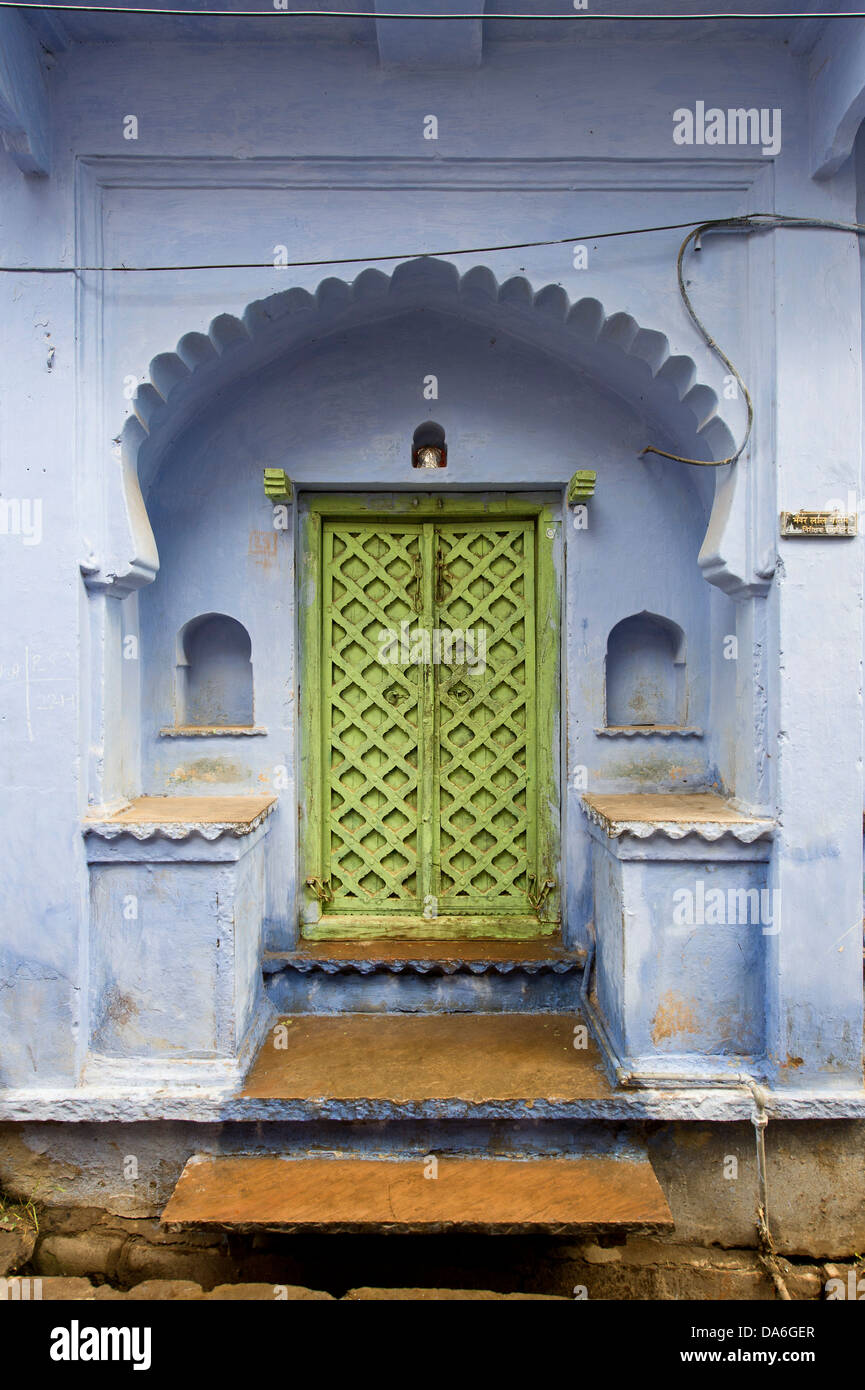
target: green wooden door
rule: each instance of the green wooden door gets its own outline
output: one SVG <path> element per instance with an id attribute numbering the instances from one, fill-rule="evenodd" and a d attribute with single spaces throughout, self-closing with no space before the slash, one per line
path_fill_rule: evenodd
<path id="1" fill-rule="evenodd" d="M 549 726 L 542 752 L 540 718 L 550 718 L 557 661 L 547 659 L 545 678 L 539 670 L 537 517 L 384 519 L 326 514 L 315 520 L 310 560 L 317 568 L 317 595 L 305 643 L 304 768 L 316 784 L 305 808 L 310 831 L 305 838 L 307 903 L 302 931 L 306 937 L 483 936 L 526 937 L 554 933 L 558 924 L 558 895 L 550 862 L 557 837 L 549 824 Z"/>

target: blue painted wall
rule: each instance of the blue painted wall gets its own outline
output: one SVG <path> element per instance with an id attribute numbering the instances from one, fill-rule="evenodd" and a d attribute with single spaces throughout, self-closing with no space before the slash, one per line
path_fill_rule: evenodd
<path id="1" fill-rule="evenodd" d="M 139 41 L 72 42 L 48 63 L 51 172 L 41 179 L 0 161 L 0 238 L 8 265 L 270 263 L 281 245 L 293 261 L 571 237 L 561 246 L 444 257 L 461 272 L 486 263 L 499 285 L 524 277 L 497 300 L 481 275 L 460 295 L 435 279 L 376 308 L 377 283 L 350 305 L 337 285 L 286 314 L 244 309 L 294 285 L 311 292 L 329 274 L 351 281 L 364 266 L 167 271 L 152 275 L 3 276 L 0 492 L 41 507 L 41 534 L 11 525 L 0 539 L 4 608 L 0 661 L 6 866 L 0 910 L 0 1082 L 49 1088 L 78 1078 L 92 1031 L 90 886 L 80 823 L 86 807 L 140 794 L 266 790 L 281 767 L 289 778 L 268 837 L 265 924 L 271 946 L 292 942 L 297 691 L 292 532 L 274 533 L 260 470 L 283 466 L 301 487 L 408 488 L 411 431 L 430 414 L 448 430 L 447 490 L 561 486 L 577 467 L 597 468 L 600 483 L 583 532 L 563 513 L 560 560 L 567 600 L 563 786 L 569 933 L 583 937 L 590 904 L 589 841 L 578 807 L 580 790 L 717 789 L 782 819 L 769 877 L 783 904 L 784 929 L 765 946 L 764 1037 L 779 1078 L 792 1085 L 853 1084 L 861 1072 L 862 542 L 778 543 L 777 512 L 860 491 L 861 348 L 858 250 L 853 239 L 827 232 L 708 237 L 688 262 L 689 285 L 703 316 L 751 385 L 757 410 L 753 449 L 732 476 L 639 456 L 645 443 L 721 458 L 743 428 L 744 404 L 725 395 L 725 372 L 685 317 L 674 283 L 679 231 L 598 241 L 590 233 L 770 209 L 852 219 L 857 207 L 852 162 L 815 181 L 815 137 L 844 124 L 812 90 L 808 47 L 724 29 L 695 44 L 682 37 L 486 43 L 480 68 L 381 69 L 371 26 L 344 42 L 164 40 L 142 20 Z M 604 740 L 604 656 L 611 627 L 644 609 L 675 621 L 687 636 L 688 721 L 705 729 L 703 738 Z M 186 741 L 158 737 L 173 722 L 177 632 L 205 611 L 232 615 L 251 635 L 256 717 L 267 736 Z M 675 145 L 672 112 L 696 102 L 783 110 L 783 148 L 774 160 L 752 147 Z M 565 324 L 567 306 L 590 297 L 604 306 L 606 327 L 587 310 Z M 438 140 L 423 139 L 427 114 L 438 114 Z M 438 401 L 422 397 L 427 375 L 439 377 Z M 137 115 L 138 139 L 123 138 L 126 115 Z M 576 269 L 573 245 L 585 245 L 588 265 Z"/>

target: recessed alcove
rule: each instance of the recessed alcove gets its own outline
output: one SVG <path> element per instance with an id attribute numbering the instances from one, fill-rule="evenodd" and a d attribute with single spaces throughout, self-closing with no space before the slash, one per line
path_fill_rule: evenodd
<path id="1" fill-rule="evenodd" d="M 162 731 L 164 736 L 178 736 L 262 732 L 254 726 L 253 670 L 251 659 L 251 642 L 247 629 L 237 620 L 222 613 L 206 613 L 188 621 L 177 636 L 176 725 Z"/>
<path id="2" fill-rule="evenodd" d="M 267 837 L 267 896 L 261 907 L 268 951 L 294 951 L 309 876 L 298 852 L 296 825 L 305 824 L 312 783 L 302 772 L 315 695 L 301 668 L 300 644 L 319 585 L 337 572 L 325 537 L 320 570 L 307 562 L 304 544 L 309 516 L 322 495 L 339 497 L 340 516 L 354 517 L 382 499 L 369 524 L 396 532 L 415 525 L 424 506 L 443 526 L 452 496 L 484 509 L 479 525 L 519 512 L 536 492 L 549 512 L 538 539 L 553 546 L 550 594 L 558 596 L 569 636 L 559 645 L 553 636 L 541 655 L 568 663 L 568 685 L 582 696 L 544 719 L 543 744 L 567 746 L 575 765 L 593 768 L 593 789 L 604 792 L 697 790 L 723 783 L 724 729 L 709 728 L 713 671 L 706 657 L 735 626 L 726 597 L 703 582 L 697 561 L 712 505 L 713 473 L 640 456 L 647 439 L 673 439 L 683 454 L 707 447 L 674 425 L 676 409 L 693 387 L 695 369 L 674 357 L 664 372 L 659 333 L 632 337 L 637 325 L 585 301 L 573 315 L 563 291 L 538 295 L 533 316 L 489 276 L 458 279 L 423 264 L 413 280 L 357 277 L 341 317 L 332 309 L 333 281 L 314 299 L 297 292 L 237 321 L 229 353 L 225 315 L 214 328 L 212 355 L 197 335 L 183 340 L 174 390 L 162 416 L 148 391 L 138 403 L 149 417 L 137 453 L 144 498 L 160 553 L 160 574 L 140 595 L 142 710 L 162 710 L 156 729 L 141 720 L 141 786 L 154 795 L 247 794 L 271 782 L 276 767 L 283 808 Z M 634 735 L 596 739 L 592 726 L 605 722 L 604 667 L 609 633 L 620 620 L 644 609 L 668 616 L 688 636 L 687 702 L 668 733 L 628 715 Z M 223 614 L 239 620 L 249 633 L 238 663 L 254 681 L 254 711 L 247 705 L 242 725 L 228 712 L 195 708 L 196 627 Z M 551 878 L 568 886 L 567 948 L 584 947 L 582 926 L 589 913 L 589 835 L 580 822 Z M 601 478 L 589 528 L 580 530 L 560 504 L 578 433 L 584 458 Z M 276 530 L 260 469 L 289 467 L 295 492 L 289 525 Z M 417 383 L 438 366 L 447 415 L 423 423 Z M 445 445 L 449 470 L 412 470 L 410 448 Z M 653 410 L 628 397 L 628 349 L 656 354 L 639 365 L 641 387 Z M 682 715 L 707 726 L 704 743 L 681 728 Z M 565 815 L 565 785 L 550 793 L 553 814 Z M 524 329 L 523 317 L 539 320 L 537 343 Z M 656 387 L 642 380 L 654 365 L 663 373 Z M 252 718 L 267 726 L 271 738 L 258 741 Z M 435 584 L 435 546 L 423 574 Z M 155 374 L 167 388 L 168 366 L 161 358 Z M 716 662 L 723 680 L 736 672 Z"/>
<path id="3" fill-rule="evenodd" d="M 637 733 L 684 734 L 698 737 L 701 731 L 685 725 L 687 701 L 685 639 L 682 629 L 675 623 L 659 615 L 644 611 L 623 619 L 613 627 L 608 636 L 605 669 L 606 721 L 603 733 L 629 736 Z"/>

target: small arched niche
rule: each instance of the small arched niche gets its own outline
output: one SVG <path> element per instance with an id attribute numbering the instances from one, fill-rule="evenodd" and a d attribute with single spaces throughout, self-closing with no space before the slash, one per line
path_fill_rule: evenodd
<path id="1" fill-rule="evenodd" d="M 251 640 L 244 625 L 226 614 L 207 613 L 190 620 L 178 633 L 176 710 L 178 726 L 191 729 L 251 728 L 253 724 L 253 670 L 251 660 Z"/>
<path id="2" fill-rule="evenodd" d="M 414 431 L 412 445 L 412 467 L 424 469 L 443 468 L 447 466 L 447 448 L 444 428 L 435 421 L 429 420 L 420 424 Z"/>
<path id="3" fill-rule="evenodd" d="M 686 662 L 684 633 L 677 624 L 661 616 L 644 611 L 623 619 L 611 631 L 608 638 L 606 658 L 606 728 L 682 728 L 686 720 Z"/>

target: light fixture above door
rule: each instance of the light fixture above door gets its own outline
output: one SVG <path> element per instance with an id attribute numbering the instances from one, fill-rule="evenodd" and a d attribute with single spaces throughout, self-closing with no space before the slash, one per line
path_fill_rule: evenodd
<path id="1" fill-rule="evenodd" d="M 447 449 L 444 429 L 434 421 L 425 421 L 414 430 L 412 449 L 412 467 L 422 469 L 435 469 L 447 467 Z"/>

